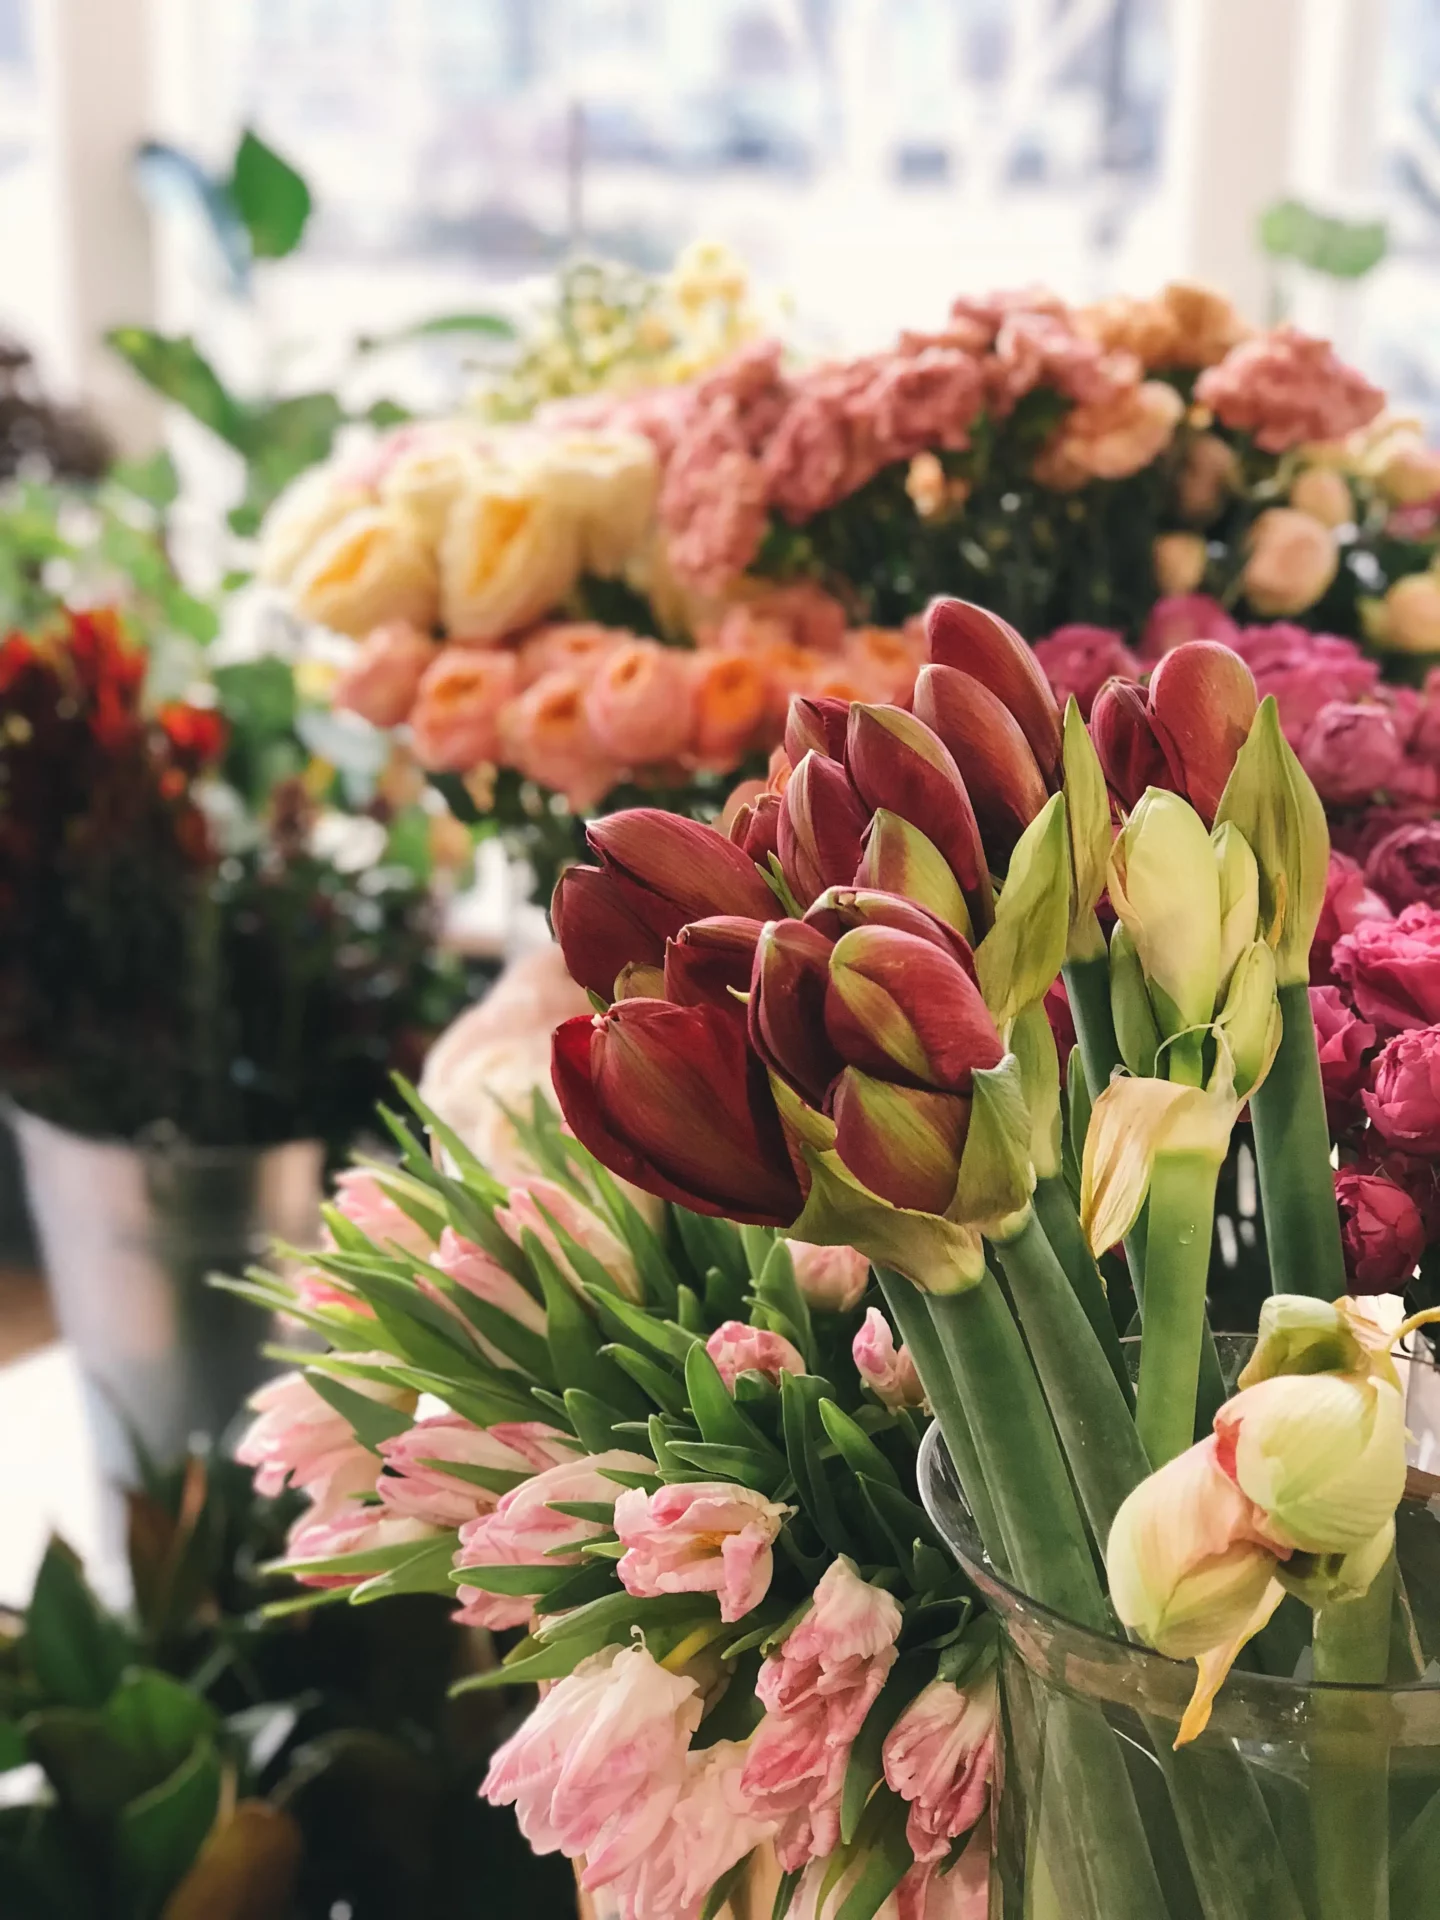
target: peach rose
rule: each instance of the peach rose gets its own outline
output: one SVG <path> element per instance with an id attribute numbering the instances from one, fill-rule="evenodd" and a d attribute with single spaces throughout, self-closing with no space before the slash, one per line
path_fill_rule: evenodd
<path id="1" fill-rule="evenodd" d="M 1240 483 L 1239 463 L 1233 448 L 1219 436 L 1211 433 L 1202 433 L 1189 439 L 1183 454 L 1177 484 L 1177 503 L 1183 518 L 1203 526 L 1214 519 L 1223 507 L 1228 496 L 1237 490 Z"/>
<path id="2" fill-rule="evenodd" d="M 922 657 L 911 638 L 902 630 L 863 626 L 847 634 L 842 657 L 843 670 L 870 690 L 865 697 L 875 703 L 909 705 Z"/>
<path id="3" fill-rule="evenodd" d="M 1251 607 L 1266 619 L 1299 614 L 1320 599 L 1338 571 L 1338 552 L 1330 530 L 1310 515 L 1290 507 L 1265 509 L 1252 524 L 1247 537 L 1248 553 L 1243 575 L 1245 593 Z"/>
<path id="4" fill-rule="evenodd" d="M 700 654 L 694 669 L 695 726 L 690 745 L 691 754 L 699 765 L 723 770 L 737 763 L 755 744 L 765 725 L 770 703 L 770 679 L 762 662 L 747 654 L 726 651 Z"/>
<path id="5" fill-rule="evenodd" d="M 437 586 L 433 556 L 410 520 L 393 509 L 367 505 L 353 510 L 326 531 L 297 566 L 289 582 L 297 610 L 305 617 L 331 629 L 359 637 L 387 621 L 407 621 L 420 628 L 433 626 L 437 611 Z"/>
<path id="6" fill-rule="evenodd" d="M 527 778 L 563 794 L 573 812 L 584 812 L 595 806 L 616 781 L 620 770 L 614 758 L 607 754 L 591 730 L 586 710 L 586 679 L 575 671 L 557 670 L 545 674 L 502 711 L 499 728 L 503 757 Z"/>
<path id="7" fill-rule="evenodd" d="M 516 658 L 511 652 L 452 646 L 443 649 L 421 678 L 416 701 L 410 715 L 415 756 L 427 770 L 465 772 L 498 756 L 497 722 L 505 703 L 513 697 L 516 681 Z"/>
<path id="8" fill-rule="evenodd" d="M 1190 594 L 1198 589 L 1204 577 L 1207 561 L 1206 543 L 1199 534 L 1172 532 L 1157 536 L 1153 543 L 1152 554 L 1156 583 L 1161 594 L 1165 596 Z"/>
<path id="9" fill-rule="evenodd" d="M 604 751 L 628 765 L 666 761 L 679 754 L 691 737 L 694 703 L 690 654 L 646 640 L 633 640 L 613 650 L 600 663 L 586 691 L 585 709 L 591 732 Z"/>
<path id="10" fill-rule="evenodd" d="M 1440 494 L 1440 452 L 1427 446 L 1417 432 L 1401 432 L 1387 438 L 1379 451 L 1377 481 L 1383 493 L 1395 505 L 1410 506 L 1425 504 Z"/>
<path id="11" fill-rule="evenodd" d="M 1146 467 L 1168 446 L 1185 409 L 1179 393 L 1166 382 L 1146 380 L 1093 403 L 1077 405 L 1061 424 L 1057 437 L 1035 462 L 1035 476 L 1041 484 L 1069 492 L 1094 479 L 1121 479 Z"/>
<path id="12" fill-rule="evenodd" d="M 1355 517 L 1354 501 L 1348 484 L 1342 475 L 1331 467 L 1315 466 L 1303 470 L 1291 485 L 1289 497 L 1291 506 L 1332 529 L 1353 521 Z"/>
<path id="13" fill-rule="evenodd" d="M 535 628 L 522 641 L 518 649 L 519 687 L 523 692 L 543 676 L 554 671 L 573 672 L 587 682 L 612 653 L 635 638 L 628 630 L 608 627 L 593 622 L 555 622 Z"/>
<path id="14" fill-rule="evenodd" d="M 1391 585 L 1380 605 L 1378 621 L 1372 622 L 1376 629 L 1370 636 L 1376 645 L 1387 651 L 1422 654 L 1440 651 L 1440 584 L 1432 573 L 1421 572 L 1402 577 Z"/>

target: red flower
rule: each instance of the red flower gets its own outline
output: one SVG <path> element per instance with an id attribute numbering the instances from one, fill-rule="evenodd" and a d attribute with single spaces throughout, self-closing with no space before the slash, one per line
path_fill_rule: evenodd
<path id="1" fill-rule="evenodd" d="M 160 708 L 157 718 L 169 744 L 183 764 L 191 771 L 197 771 L 218 759 L 225 746 L 227 735 L 226 723 L 215 710 L 178 702 L 168 702 Z"/>

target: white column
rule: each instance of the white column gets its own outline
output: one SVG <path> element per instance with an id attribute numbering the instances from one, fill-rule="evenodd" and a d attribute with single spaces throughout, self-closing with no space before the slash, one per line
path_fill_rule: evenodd
<path id="1" fill-rule="evenodd" d="M 132 154 L 150 131 L 150 44 L 147 0 L 35 0 L 37 71 L 58 277 L 58 339 L 47 343 L 47 357 L 64 389 L 88 403 L 126 450 L 144 451 L 158 439 L 160 414 L 156 402 L 103 345 L 104 331 L 120 323 L 154 323 L 154 281 L 148 219 L 130 175 Z"/>

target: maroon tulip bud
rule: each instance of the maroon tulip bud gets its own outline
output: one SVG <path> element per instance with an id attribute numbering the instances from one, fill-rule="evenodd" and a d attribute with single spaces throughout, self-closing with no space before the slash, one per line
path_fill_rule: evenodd
<path id="1" fill-rule="evenodd" d="M 990 925 L 991 893 L 984 847 L 964 779 L 947 746 L 923 720 L 896 707 L 855 704 L 850 707 L 846 760 L 856 789 L 868 810 L 884 809 L 912 823 L 928 836 L 949 863 L 979 926 Z"/>
<path id="2" fill-rule="evenodd" d="M 754 802 L 740 808 L 731 824 L 729 837 L 758 867 L 767 868 L 770 854 L 778 855 L 778 830 L 781 801 L 778 794 L 768 791 L 757 796 Z"/>
<path id="3" fill-rule="evenodd" d="M 836 1084 L 830 1110 L 836 1127 L 836 1151 L 846 1166 L 865 1186 L 895 1206 L 943 1215 L 953 1203 L 971 1104 L 966 1097 L 906 1087 L 873 1078 L 852 1067 L 843 1071 Z"/>
<path id="4" fill-rule="evenodd" d="M 662 997 L 684 1006 L 708 1002 L 731 1007 L 737 1006 L 731 988 L 742 994 L 749 991 L 757 943 L 763 930 L 762 921 L 732 916 L 717 916 L 689 923 L 666 945 Z"/>
<path id="5" fill-rule="evenodd" d="M 940 598 L 931 602 L 925 616 L 930 663 L 962 669 L 986 686 L 1012 714 L 1027 739 L 1047 786 L 1057 779 L 1062 747 L 1061 717 L 1047 678 L 1026 641 L 1012 626 L 987 610 L 959 599 Z"/>
<path id="6" fill-rule="evenodd" d="M 1173 766 L 1181 772 L 1184 794 L 1209 826 L 1213 824 L 1221 795 L 1254 720 L 1258 703 L 1254 680 L 1246 663 L 1219 642 L 1199 640 L 1182 644 L 1167 654 L 1156 668 L 1149 685 L 1148 702 L 1152 727 Z"/>
<path id="7" fill-rule="evenodd" d="M 591 866 L 572 866 L 562 871 L 553 896 L 550 916 L 570 974 L 581 986 L 607 1000 L 614 994 L 617 975 L 632 962 L 658 967 L 663 964 L 665 939 L 685 924 L 683 911 L 607 872 Z"/>
<path id="8" fill-rule="evenodd" d="M 966 902 L 950 865 L 930 839 L 906 819 L 881 808 L 872 817 L 864 843 L 864 856 L 855 876 L 857 886 L 902 896 L 919 904 L 940 919 L 968 936 L 971 924 Z"/>
<path id="9" fill-rule="evenodd" d="M 782 797 L 778 828 L 779 857 L 789 886 L 802 906 L 808 904 L 829 886 L 851 882 L 861 858 L 862 839 L 870 817 L 840 763 L 810 750 L 798 763 Z"/>
<path id="10" fill-rule="evenodd" d="M 807 909 L 804 923 L 815 928 L 832 943 L 853 928 L 869 926 L 889 927 L 927 940 L 955 958 L 973 979 L 977 978 L 969 940 L 917 902 L 900 895 L 857 888 L 831 888 Z"/>
<path id="11" fill-rule="evenodd" d="M 820 1107 L 842 1063 L 829 1042 L 825 1026 L 825 1004 L 828 991 L 831 942 L 813 927 L 792 919 L 769 923 L 761 933 L 755 956 L 748 1013 L 750 1043 L 759 1056 L 811 1104 Z"/>
<path id="12" fill-rule="evenodd" d="M 930 941 L 889 928 L 865 926 L 843 935 L 829 955 L 830 986 L 825 1003 L 825 1027 L 842 1060 L 871 1074 L 952 1092 L 969 1092 L 973 1069 L 997 1066 L 1005 1050 L 976 983 L 961 963 Z"/>
<path id="13" fill-rule="evenodd" d="M 1122 807 L 1132 810 L 1149 785 L 1179 791 L 1179 782 L 1153 726 L 1143 689 L 1117 678 L 1106 682 L 1097 694 L 1091 711 L 1090 732 L 1110 790 Z"/>
<path id="14" fill-rule="evenodd" d="M 793 768 L 797 766 L 806 753 L 812 751 L 838 761 L 844 761 L 849 702 L 829 696 L 811 697 L 796 695 L 791 697 L 784 733 L 785 752 Z"/>
<path id="15" fill-rule="evenodd" d="M 748 855 L 715 828 L 654 808 L 637 808 L 602 817 L 589 826 L 586 837 L 607 868 L 680 910 L 680 923 L 714 914 L 729 914 L 764 919 L 774 910 L 774 895 Z"/>
<path id="16" fill-rule="evenodd" d="M 648 1192 L 698 1212 L 754 1224 L 789 1226 L 804 1202 L 764 1070 L 747 1047 L 742 1019 L 714 1006 L 682 1007 L 645 999 L 622 1001 L 603 1016 L 570 1018 L 554 1030 L 551 1073 L 563 1115 L 578 1139 L 612 1171 Z"/>
<path id="17" fill-rule="evenodd" d="M 993 858 L 1006 860 L 1023 831 L 1042 809 L 1049 795 L 1033 751 L 1013 714 L 989 688 L 961 669 L 929 665 L 921 670 L 915 686 L 915 712 L 946 745 L 963 773 L 985 846 Z"/>

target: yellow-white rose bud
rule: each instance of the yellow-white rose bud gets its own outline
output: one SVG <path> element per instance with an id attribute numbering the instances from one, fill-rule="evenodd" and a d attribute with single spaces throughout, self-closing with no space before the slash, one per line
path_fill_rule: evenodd
<path id="1" fill-rule="evenodd" d="M 382 501 L 407 515 L 433 550 L 439 546 L 453 503 L 466 486 L 477 464 L 476 450 L 457 437 L 424 440 L 396 459 L 386 472 L 379 487 Z"/>
<path id="2" fill-rule="evenodd" d="M 1274 507 L 1259 514 L 1248 534 L 1248 555 L 1243 574 L 1244 592 L 1252 608 L 1263 617 L 1275 618 L 1301 613 L 1321 598 L 1338 571 L 1338 551 L 1329 528 L 1310 515 L 1288 507 Z"/>
<path id="3" fill-rule="evenodd" d="M 325 533 L 297 568 L 290 583 L 297 610 L 306 617 L 334 630 L 360 637 L 381 625 L 402 620 L 424 630 L 434 625 L 437 609 L 437 585 L 432 551 L 409 520 L 395 510 L 377 506 L 357 508 Z"/>
<path id="4" fill-rule="evenodd" d="M 580 566 L 579 531 L 574 512 L 558 499 L 542 469 L 514 472 L 491 468 L 478 471 L 452 505 L 440 548 L 441 608 L 445 624 L 453 639 L 484 644 L 496 642 L 541 618 L 561 601 L 573 585 Z"/>
<path id="5" fill-rule="evenodd" d="M 1161 595 L 1184 595 L 1196 592 L 1203 580 L 1208 558 L 1206 542 L 1198 533 L 1171 532 L 1156 536 L 1152 546 L 1152 559 L 1156 583 Z"/>
<path id="6" fill-rule="evenodd" d="M 1207 1024 L 1213 1013 L 1220 975 L 1221 931 L 1220 882 L 1210 837 L 1201 818 L 1185 800 L 1163 789 L 1148 788 L 1112 847 L 1108 871 L 1110 896 L 1139 956 L 1161 1031 L 1168 1037 Z"/>
<path id="7" fill-rule="evenodd" d="M 1215 828 L 1211 836 L 1219 880 L 1221 929 L 1219 992 L 1224 993 L 1239 956 L 1257 938 L 1259 915 L 1259 872 L 1255 855 L 1243 835 L 1233 823 L 1227 822 Z"/>
<path id="8" fill-rule="evenodd" d="M 1388 499 L 1400 506 L 1423 504 L 1440 492 L 1440 452 L 1427 446 L 1418 433 L 1403 432 L 1386 441 L 1381 448 L 1377 482 Z"/>
<path id="9" fill-rule="evenodd" d="M 547 488 L 579 525 L 582 565 L 591 572 L 609 577 L 620 573 L 642 550 L 651 528 L 659 483 L 658 459 L 652 443 L 641 435 L 617 432 L 604 434 L 570 433 L 558 436 L 543 449 L 542 458 Z"/>
<path id="10" fill-rule="evenodd" d="M 1353 522 L 1355 518 L 1354 500 L 1344 476 L 1333 468 L 1317 466 L 1305 469 L 1297 476 L 1290 489 L 1289 499 L 1292 507 L 1316 520 L 1324 527 L 1333 528 Z"/>
<path id="11" fill-rule="evenodd" d="M 374 496 L 367 487 L 342 472 L 333 461 L 311 469 L 284 490 L 272 505 L 260 531 L 257 569 L 260 579 L 274 585 L 288 585 L 320 539 L 358 508 L 373 504 Z"/>
<path id="12" fill-rule="evenodd" d="M 1422 654 L 1440 651 L 1440 582 L 1428 571 L 1405 576 L 1393 583 L 1380 604 L 1373 639 L 1375 644 L 1388 651 Z"/>

